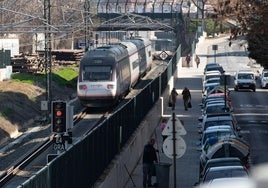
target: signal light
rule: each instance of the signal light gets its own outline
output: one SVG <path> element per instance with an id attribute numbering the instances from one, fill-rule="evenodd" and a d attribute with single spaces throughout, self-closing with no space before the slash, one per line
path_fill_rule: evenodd
<path id="1" fill-rule="evenodd" d="M 67 114 L 67 103 L 63 101 L 53 101 L 52 104 L 52 132 L 55 133 L 62 133 L 66 132 Z"/>

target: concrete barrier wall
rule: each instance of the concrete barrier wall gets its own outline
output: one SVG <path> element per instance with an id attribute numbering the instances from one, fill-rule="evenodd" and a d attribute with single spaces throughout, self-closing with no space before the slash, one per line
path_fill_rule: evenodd
<path id="1" fill-rule="evenodd" d="M 103 181 L 97 182 L 94 187 L 102 188 L 113 187 L 124 187 L 129 178 L 127 171 L 128 170 L 130 174 L 135 168 L 139 160 L 142 155 L 144 145 L 147 143 L 150 138 L 154 135 L 155 129 L 159 124 L 161 116 L 161 104 L 160 99 L 154 107 L 148 114 L 144 120 L 136 131 L 136 132 L 130 140 L 126 147 L 122 151 L 114 160 L 108 168 L 103 177 Z"/>
<path id="2" fill-rule="evenodd" d="M 129 178 L 128 172 L 130 173 L 134 171 L 139 161 L 142 156 L 143 150 L 144 145 L 148 142 L 150 138 L 154 136 L 156 127 L 159 125 L 161 120 L 163 111 L 167 106 L 169 95 L 172 88 L 173 88 L 174 82 L 173 75 L 170 79 L 169 84 L 161 98 L 157 101 L 155 105 L 152 109 L 147 115 L 139 127 L 133 135 L 133 137 L 129 139 L 129 143 L 123 149 L 121 153 L 114 160 L 100 179 L 94 186 L 96 188 L 118 187 L 119 188 L 125 186 L 130 177 Z"/>

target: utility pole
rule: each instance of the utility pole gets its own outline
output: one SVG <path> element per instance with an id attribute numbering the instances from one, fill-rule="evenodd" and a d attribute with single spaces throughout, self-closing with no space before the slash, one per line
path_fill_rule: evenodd
<path id="1" fill-rule="evenodd" d="M 51 110 L 52 92 L 51 85 L 52 79 L 52 75 L 51 48 L 52 44 L 51 46 L 51 13 L 50 11 L 51 7 L 50 0 L 44 0 L 44 16 L 45 34 L 45 65 L 46 83 L 46 99 L 48 107 L 48 115 L 50 114 Z"/>
<path id="2" fill-rule="evenodd" d="M 85 43 L 85 50 L 86 52 L 89 46 L 89 27 L 88 29 L 89 22 L 88 24 L 89 20 L 89 16 L 90 4 L 89 0 L 85 0 L 84 5 L 84 26 L 85 32 L 84 30 L 85 39 L 84 37 Z"/>
<path id="3" fill-rule="evenodd" d="M 174 185 L 174 188 L 176 188 L 176 156 L 177 158 L 176 153 L 176 146 L 177 148 L 176 143 L 176 135 L 175 124 L 176 120 L 175 117 L 175 113 L 173 110 L 172 117 L 172 123 L 173 121 L 172 125 L 173 133 L 172 131 L 173 143 L 173 163 L 174 169 L 173 167 L 174 171 L 173 172 L 174 176 L 173 174 L 174 178 L 174 183 L 173 181 Z"/>

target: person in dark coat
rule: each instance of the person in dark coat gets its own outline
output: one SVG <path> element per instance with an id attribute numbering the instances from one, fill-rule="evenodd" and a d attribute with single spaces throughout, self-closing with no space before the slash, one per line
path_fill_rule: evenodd
<path id="1" fill-rule="evenodd" d="M 197 67 L 198 68 L 200 63 L 200 59 L 198 55 L 196 55 L 195 59 Z"/>
<path id="2" fill-rule="evenodd" d="M 172 110 L 174 110 L 175 109 L 176 99 L 178 95 L 177 90 L 176 92 L 176 88 L 173 88 L 171 92 L 171 96 L 170 97 L 172 105 Z"/>
<path id="3" fill-rule="evenodd" d="M 186 57 L 187 68 L 188 67 L 190 67 L 191 57 L 189 53 Z"/>
<path id="4" fill-rule="evenodd" d="M 182 92 L 184 104 L 184 107 L 187 112 L 188 109 L 188 105 L 191 100 L 191 94 L 188 88 L 186 87 L 185 87 Z"/>
<path id="5" fill-rule="evenodd" d="M 145 186 L 148 185 L 148 187 L 152 187 L 152 183 L 151 180 L 152 176 L 152 172 L 154 165 L 154 163 L 157 163 L 158 161 L 156 153 L 158 151 L 154 148 L 155 140 L 153 137 L 144 147 L 143 156 L 143 187 L 147 187 Z"/>

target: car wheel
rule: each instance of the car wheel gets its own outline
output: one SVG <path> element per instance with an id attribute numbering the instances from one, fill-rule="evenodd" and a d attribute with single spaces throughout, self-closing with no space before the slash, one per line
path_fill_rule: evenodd
<path id="1" fill-rule="evenodd" d="M 256 88 L 253 88 L 253 92 L 257 91 L 256 90 Z"/>
<path id="2" fill-rule="evenodd" d="M 233 88 L 235 89 L 233 90 L 238 91 L 238 88 L 236 87 Z"/>

